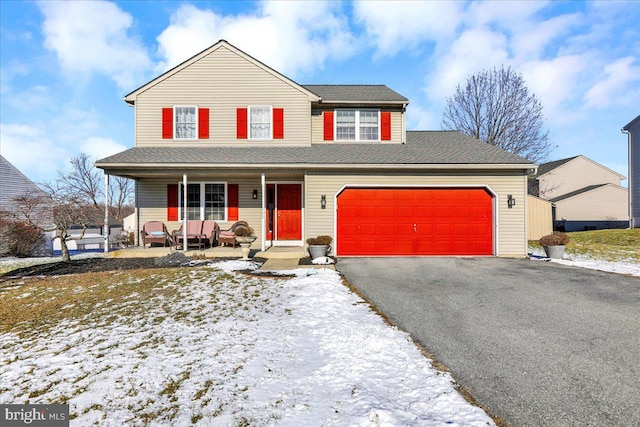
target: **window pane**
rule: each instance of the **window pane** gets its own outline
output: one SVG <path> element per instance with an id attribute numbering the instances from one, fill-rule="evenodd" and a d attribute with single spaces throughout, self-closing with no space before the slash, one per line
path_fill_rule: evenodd
<path id="1" fill-rule="evenodd" d="M 360 119 L 359 123 L 360 127 L 360 140 L 378 140 L 378 111 L 360 111 Z"/>
<path id="2" fill-rule="evenodd" d="M 271 139 L 271 111 L 270 107 L 250 107 L 250 138 L 255 139 Z"/>
<path id="3" fill-rule="evenodd" d="M 200 220 L 200 184 L 188 184 L 187 189 L 187 220 Z"/>
<path id="4" fill-rule="evenodd" d="M 356 112 L 352 110 L 336 110 L 336 140 L 355 140 L 355 132 Z"/>
<path id="5" fill-rule="evenodd" d="M 195 139 L 196 135 L 196 107 L 175 107 L 175 134 L 177 139 Z"/>
<path id="6" fill-rule="evenodd" d="M 225 203 L 224 184 L 205 184 L 205 220 L 216 220 L 220 221 L 224 220 L 224 209 Z"/>

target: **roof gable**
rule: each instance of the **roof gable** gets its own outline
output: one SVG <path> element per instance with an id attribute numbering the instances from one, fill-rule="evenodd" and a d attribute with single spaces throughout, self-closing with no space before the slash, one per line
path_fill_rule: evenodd
<path id="1" fill-rule="evenodd" d="M 224 40 L 221 40 L 169 70 L 147 83 L 124 96 L 124 101 L 130 104 L 135 104 L 136 97 L 140 94 L 184 69 L 188 67 L 192 64 L 222 48 L 227 49 L 260 68 L 271 75 L 303 93 L 307 95 L 311 101 L 319 101 L 320 97 L 294 81 L 256 59 Z"/>
<path id="2" fill-rule="evenodd" d="M 640 115 L 638 115 L 638 116 L 626 125 L 624 126 L 622 130 L 624 131 L 628 131 L 636 122 L 640 121 Z"/>
<path id="3" fill-rule="evenodd" d="M 542 164 L 539 166 L 537 175 L 533 178 L 539 178 L 571 162 L 575 161 L 579 159 L 584 160 L 608 172 L 617 176 L 621 179 L 627 179 L 624 175 L 612 170 L 601 164 L 582 155 L 572 157 L 568 158 L 550 162 Z"/>
<path id="4" fill-rule="evenodd" d="M 27 193 L 45 194 L 42 190 L 4 157 L 0 155 L 0 182 L 2 182 L 2 191 L 0 191 L 0 210 L 5 209 L 14 205 L 14 198 L 22 196 Z"/>
<path id="5" fill-rule="evenodd" d="M 555 203 L 564 200 L 584 194 L 590 192 L 602 189 L 605 187 L 609 187 L 613 188 L 617 190 L 627 190 L 623 187 L 619 186 L 609 183 L 603 184 L 591 185 L 571 192 L 551 199 L 550 201 Z"/>

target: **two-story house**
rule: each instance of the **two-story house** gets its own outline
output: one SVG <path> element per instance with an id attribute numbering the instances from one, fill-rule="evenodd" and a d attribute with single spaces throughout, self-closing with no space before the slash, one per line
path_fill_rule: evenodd
<path id="1" fill-rule="evenodd" d="M 306 238 L 321 235 L 333 236 L 336 256 L 414 255 L 474 255 L 525 256 L 527 248 L 525 210 L 528 173 L 536 167 L 527 160 L 454 131 L 406 131 L 405 113 L 409 100 L 384 85 L 301 85 L 222 40 L 125 96 L 125 102 L 134 107 L 135 147 L 95 163 L 107 174 L 135 179 L 137 227 L 151 220 L 164 221 L 169 230 L 177 229 L 185 219 L 215 219 L 223 229 L 238 219 L 247 221 L 257 232 L 256 248 L 284 245 L 303 246 Z"/>
<path id="2" fill-rule="evenodd" d="M 530 194 L 552 202 L 554 207 L 555 228 L 565 231 L 577 231 L 612 228 L 625 228 L 629 225 L 628 208 L 628 190 L 622 187 L 621 183 L 626 177 L 582 155 L 545 163 L 540 165 L 536 175 L 531 176 L 529 189 Z"/>

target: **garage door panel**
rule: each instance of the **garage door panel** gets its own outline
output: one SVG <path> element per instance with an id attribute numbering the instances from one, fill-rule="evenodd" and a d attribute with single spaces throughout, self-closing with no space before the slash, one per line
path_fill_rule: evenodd
<path id="1" fill-rule="evenodd" d="M 346 189 L 338 196 L 337 231 L 337 251 L 340 255 L 491 255 L 493 251 L 493 198 L 485 189 L 469 188 L 440 188 L 436 189 L 420 188 L 367 188 L 365 189 Z"/>

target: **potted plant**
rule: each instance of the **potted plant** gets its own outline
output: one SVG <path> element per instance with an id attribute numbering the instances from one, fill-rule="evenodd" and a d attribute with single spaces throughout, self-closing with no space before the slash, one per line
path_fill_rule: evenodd
<path id="1" fill-rule="evenodd" d="M 312 260 L 323 256 L 327 256 L 331 250 L 331 246 L 332 238 L 331 236 L 322 235 L 317 237 L 309 238 L 306 241 L 308 245 L 308 249 L 310 256 Z"/>
<path id="2" fill-rule="evenodd" d="M 547 256 L 548 257 L 554 259 L 562 259 L 565 249 L 566 244 L 569 242 L 570 238 L 567 234 L 557 231 L 543 237 L 538 241 L 543 248 Z"/>
<path id="3" fill-rule="evenodd" d="M 241 248 L 241 252 L 243 256 L 242 260 L 248 260 L 249 258 L 250 248 L 251 244 L 258 238 L 254 235 L 254 228 L 241 226 L 236 228 L 235 233 L 234 231 L 236 241 L 240 244 Z"/>

